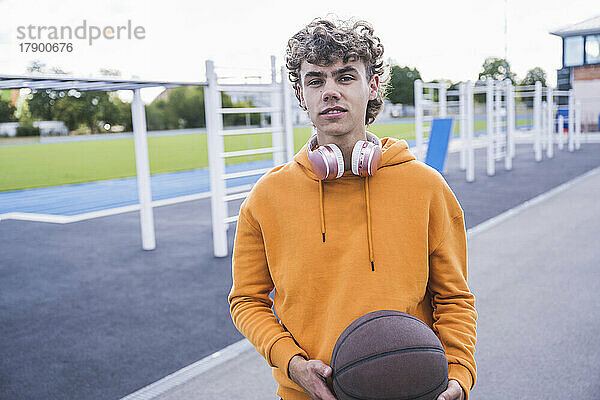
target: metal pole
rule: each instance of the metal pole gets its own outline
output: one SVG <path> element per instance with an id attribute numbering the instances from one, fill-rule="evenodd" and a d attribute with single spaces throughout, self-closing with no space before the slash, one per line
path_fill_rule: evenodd
<path id="1" fill-rule="evenodd" d="M 466 159 L 467 163 L 466 174 L 466 178 L 467 182 L 473 182 L 475 178 L 474 175 L 474 143 L 473 145 L 474 137 L 474 106 L 473 85 L 471 81 L 466 81 L 466 89 L 465 96 L 466 94 L 467 116 L 466 120 L 467 146 L 467 154 Z"/>
<path id="2" fill-rule="evenodd" d="M 214 255 L 216 257 L 224 257 L 228 254 L 227 231 L 227 226 L 224 221 L 226 217 L 227 209 L 224 199 L 225 193 L 225 180 L 222 178 L 225 172 L 225 164 L 224 159 L 220 156 L 224 151 L 223 137 L 219 134 L 222 130 L 222 115 L 217 112 L 217 109 L 221 108 L 221 98 L 220 93 L 217 89 L 217 78 L 214 68 L 214 64 L 210 59 L 205 62 L 206 68 L 206 74 L 208 85 L 205 89 L 205 102 L 207 137 L 210 181 L 211 185 L 211 209 Z"/>
<path id="3" fill-rule="evenodd" d="M 423 141 L 423 104 L 422 100 L 423 92 L 422 81 L 417 79 L 414 83 L 414 89 L 415 119 L 415 131 L 416 153 L 416 157 L 419 161 L 423 159 L 422 153 Z"/>
<path id="4" fill-rule="evenodd" d="M 288 81 L 287 70 L 284 65 L 281 69 L 281 84 L 282 92 L 281 90 L 283 101 L 282 101 L 284 113 L 283 111 L 286 143 L 286 157 L 288 162 L 292 161 L 295 154 L 294 139 L 292 116 L 292 94 L 290 82 Z"/>
<path id="5" fill-rule="evenodd" d="M 463 171 L 466 169 L 466 137 L 467 121 L 465 95 L 466 88 L 465 87 L 465 83 L 461 83 L 459 86 L 459 111 L 460 131 L 459 129 L 460 137 L 460 170 Z"/>
<path id="6" fill-rule="evenodd" d="M 492 80 L 488 78 L 486 85 L 486 118 L 487 144 L 487 175 L 492 177 L 495 173 L 495 166 L 494 143 L 494 84 Z"/>
<path id="7" fill-rule="evenodd" d="M 541 132 L 542 130 L 542 85 L 540 81 L 536 81 L 535 86 L 534 105 L 534 144 L 535 160 L 538 162 L 542 160 Z"/>
<path id="8" fill-rule="evenodd" d="M 575 116 L 573 91 L 572 88 L 569 92 L 568 103 L 568 148 L 569 152 L 574 152 L 574 128 L 575 122 L 574 120 Z"/>
<path id="9" fill-rule="evenodd" d="M 554 152 L 554 101 L 553 97 L 554 97 L 552 88 L 548 87 L 547 96 L 547 119 L 548 123 L 547 132 L 548 137 L 547 138 L 547 158 L 553 158 Z"/>
<path id="10" fill-rule="evenodd" d="M 148 152 L 145 110 L 144 105 L 141 98 L 140 89 L 138 88 L 133 90 L 132 111 L 132 116 L 137 176 L 138 195 L 140 204 L 140 215 L 142 242 L 142 248 L 145 250 L 153 250 L 156 246 L 153 214 Z"/>
<path id="11" fill-rule="evenodd" d="M 447 97 L 446 95 L 447 91 L 446 84 L 444 83 L 440 83 L 439 85 L 438 94 L 438 98 L 440 106 L 440 112 L 439 114 L 440 118 L 446 118 L 447 116 Z"/>
<path id="12" fill-rule="evenodd" d="M 514 94 L 514 89 L 510 80 L 505 80 L 505 96 L 506 118 L 506 139 L 505 170 L 512 170 L 512 159 L 515 153 L 515 148 L 513 133 L 514 135 L 515 117 Z"/>
<path id="13" fill-rule="evenodd" d="M 563 150 L 564 146 L 563 142 L 564 130 L 564 118 L 562 114 L 558 116 L 558 122 L 557 127 L 559 140 L 558 141 L 558 146 L 559 150 Z"/>
<path id="14" fill-rule="evenodd" d="M 271 126 L 281 127 L 283 123 L 282 110 L 281 92 L 277 82 L 276 57 L 271 55 L 271 83 L 273 87 L 273 90 L 270 95 L 272 106 L 281 111 L 271 113 Z M 283 148 L 283 141 L 282 132 L 272 132 L 272 146 L 276 148 Z M 285 161 L 285 155 L 283 151 L 277 151 L 273 153 L 274 166 L 282 165 Z"/>
<path id="15" fill-rule="evenodd" d="M 577 100 L 576 104 L 575 109 L 575 147 L 576 150 L 580 149 L 581 143 L 581 115 L 582 109 L 581 102 Z"/>

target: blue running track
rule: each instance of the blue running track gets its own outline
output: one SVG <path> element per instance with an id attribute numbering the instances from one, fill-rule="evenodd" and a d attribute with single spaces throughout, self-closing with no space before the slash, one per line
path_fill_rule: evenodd
<path id="1" fill-rule="evenodd" d="M 0 214 L 12 212 L 32 213 L 71 216 L 96 211 L 138 204 L 137 179 L 133 177 L 76 184 L 12 191 L 0 192 Z M 152 200 L 160 200 L 194 194 L 210 192 L 210 180 L 208 168 L 198 169 L 151 175 Z M 226 173 L 240 172 L 247 170 L 267 168 L 273 167 L 273 159 L 226 166 Z M 236 178 L 227 180 L 227 187 L 232 187 L 253 184 L 259 179 L 260 175 Z"/>

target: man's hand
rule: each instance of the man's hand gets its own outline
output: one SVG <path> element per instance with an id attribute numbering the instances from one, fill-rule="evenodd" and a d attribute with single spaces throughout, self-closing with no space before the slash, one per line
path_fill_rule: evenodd
<path id="1" fill-rule="evenodd" d="M 449 380 L 447 390 L 441 393 L 437 400 L 464 400 L 464 392 L 462 388 L 456 380 Z"/>
<path id="2" fill-rule="evenodd" d="M 320 360 L 305 360 L 302 356 L 296 355 L 291 360 L 289 364 L 289 377 L 307 392 L 313 400 L 337 400 L 327 386 L 325 381 L 332 373 L 332 369 Z"/>

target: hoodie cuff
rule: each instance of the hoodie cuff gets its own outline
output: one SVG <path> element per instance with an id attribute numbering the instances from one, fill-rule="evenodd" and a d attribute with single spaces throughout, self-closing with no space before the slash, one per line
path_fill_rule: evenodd
<path id="1" fill-rule="evenodd" d="M 285 373 L 286 377 L 290 378 L 288 369 L 290 360 L 296 355 L 300 355 L 308 360 L 309 358 L 307 353 L 303 349 L 299 347 L 291 337 L 285 336 L 273 343 L 269 355 L 272 366 L 282 369 Z"/>
<path id="2" fill-rule="evenodd" d="M 449 364 L 448 380 L 456 380 L 462 388 L 465 394 L 464 400 L 469 400 L 469 392 L 473 385 L 473 381 L 472 376 L 469 370 L 464 366 L 460 364 L 453 364 Z"/>

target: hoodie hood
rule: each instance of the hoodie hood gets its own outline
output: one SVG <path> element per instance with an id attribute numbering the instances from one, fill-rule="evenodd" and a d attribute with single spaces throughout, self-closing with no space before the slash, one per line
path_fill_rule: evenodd
<path id="1" fill-rule="evenodd" d="M 378 169 L 400 164 L 415 159 L 415 157 L 409 149 L 407 141 L 403 139 L 386 137 L 381 139 L 382 147 L 382 157 Z M 316 181 L 319 180 L 313 170 L 313 168 L 307 156 L 307 142 L 294 157 L 295 162 L 301 165 L 303 170 L 307 176 Z M 352 171 L 344 171 L 344 176 L 353 175 Z"/>
<path id="2" fill-rule="evenodd" d="M 377 170 L 388 167 L 404 163 L 415 159 L 415 157 L 409 149 L 406 140 L 387 137 L 381 139 L 382 149 L 382 157 Z M 307 142 L 295 156 L 294 159 L 296 163 L 300 164 L 301 168 L 309 178 L 317 182 L 319 186 L 319 190 L 321 226 L 322 241 L 325 242 L 326 238 L 326 229 L 324 207 L 324 192 L 323 181 L 317 178 L 307 154 Z M 369 183 L 370 177 L 367 176 L 364 180 L 365 200 L 365 207 L 367 219 L 367 233 L 369 253 L 369 257 L 372 271 L 375 271 L 372 241 L 372 233 Z M 351 170 L 347 170 L 340 179 L 350 176 L 355 176 Z"/>

